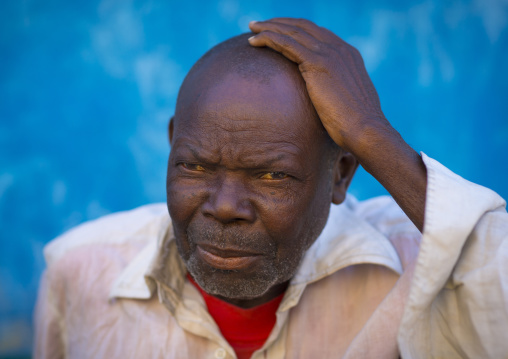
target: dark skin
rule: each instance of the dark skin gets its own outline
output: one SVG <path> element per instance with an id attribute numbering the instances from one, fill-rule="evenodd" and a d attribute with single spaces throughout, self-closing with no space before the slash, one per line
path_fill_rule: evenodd
<path id="1" fill-rule="evenodd" d="M 426 169 L 419 155 L 409 147 L 383 116 L 376 92 L 367 74 L 359 53 L 332 33 L 308 21 L 284 18 L 250 24 L 251 30 L 258 34 L 248 41 L 255 47 L 270 47 L 298 65 L 297 70 L 281 72 L 266 82 L 250 81 L 235 73 L 214 78 L 217 68 L 187 81 L 179 96 L 174 120 L 170 124 L 170 138 L 172 149 L 168 165 L 168 205 L 180 253 L 193 277 L 208 292 L 236 305 L 247 308 L 267 302 L 284 292 L 304 253 L 315 240 L 325 224 L 330 203 L 340 204 L 344 199 L 347 188 L 359 162 L 386 188 L 417 227 L 422 231 L 425 203 Z M 325 160 L 330 152 L 328 142 L 330 138 L 342 148 L 331 161 Z M 257 281 L 257 274 L 267 272 Z"/>
<path id="2" fill-rule="evenodd" d="M 182 257 L 193 254 L 205 269 L 207 278 L 204 283 L 190 270 L 196 280 L 206 290 L 206 282 L 219 282 L 226 280 L 229 285 L 248 280 L 253 273 L 263 268 L 282 266 L 294 262 L 295 269 L 306 250 L 313 242 L 325 224 L 330 202 L 341 203 L 357 165 L 353 156 L 343 152 L 330 163 L 324 160 L 330 152 L 327 136 L 311 106 L 300 75 L 295 71 L 276 76 L 268 84 L 249 80 L 235 74 L 207 82 L 202 80 L 193 82 L 189 90 L 180 94 L 175 118 L 170 125 L 170 139 L 172 147 L 168 167 L 168 206 Z M 215 293 L 219 297 L 237 306 L 248 308 L 267 302 L 285 291 L 289 279 L 295 272 L 291 272 L 278 278 L 276 272 L 273 276 L 277 279 L 257 297 L 228 297 Z M 187 233 L 192 227 L 216 228 L 258 235 L 256 242 L 242 243 L 227 233 L 221 232 L 214 238 L 190 240 Z M 220 257 L 241 257 L 234 252 L 241 250 L 257 254 L 251 264 L 239 269 L 234 259 L 229 262 L 207 263 L 210 255 L 201 253 L 203 249 Z M 223 270 L 218 273 L 212 269 L 214 265 Z M 225 237 L 224 243 L 217 240 L 221 236 Z"/>
<path id="3" fill-rule="evenodd" d="M 420 231 L 423 231 L 427 179 L 425 166 L 420 156 L 410 147 L 390 124 L 382 113 L 378 95 L 367 73 L 360 53 L 353 47 L 328 30 L 304 19 L 276 18 L 270 20 L 250 23 L 250 28 L 256 35 L 249 39 L 250 45 L 258 47 L 267 46 L 280 53 L 297 64 L 305 83 L 311 100 L 323 124 L 331 138 L 342 148 L 353 154 L 362 166 L 384 186 Z"/>

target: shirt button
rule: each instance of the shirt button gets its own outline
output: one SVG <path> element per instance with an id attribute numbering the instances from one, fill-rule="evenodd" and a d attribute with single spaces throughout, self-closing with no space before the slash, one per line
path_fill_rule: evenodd
<path id="1" fill-rule="evenodd" d="M 223 359 L 226 358 L 226 351 L 222 348 L 217 348 L 214 354 L 215 358 L 219 359 Z"/>

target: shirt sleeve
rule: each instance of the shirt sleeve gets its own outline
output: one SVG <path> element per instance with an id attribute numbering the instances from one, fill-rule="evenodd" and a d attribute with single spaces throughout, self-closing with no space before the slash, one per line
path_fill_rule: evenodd
<path id="1" fill-rule="evenodd" d="M 508 216 L 505 208 L 506 202 L 493 191 L 465 180 L 422 153 L 428 175 L 428 182 L 423 236 L 409 295 L 398 334 L 398 344 L 403 358 L 504 358 L 508 352 L 508 341 L 505 336 L 508 331 Z"/>
<path id="2" fill-rule="evenodd" d="M 55 359 L 64 358 L 64 344 L 63 315 L 59 309 L 57 292 L 54 287 L 54 283 L 47 269 L 43 274 L 40 283 L 38 297 L 34 315 L 35 337 L 33 356 L 34 359 Z"/>

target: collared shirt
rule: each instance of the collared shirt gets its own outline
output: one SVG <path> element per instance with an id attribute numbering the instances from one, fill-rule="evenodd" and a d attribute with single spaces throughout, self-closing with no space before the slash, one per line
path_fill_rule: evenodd
<path id="1" fill-rule="evenodd" d="M 423 238 L 389 196 L 361 202 L 350 197 L 341 206 L 332 206 L 326 226 L 317 241 L 309 248 L 287 290 L 277 312 L 277 321 L 266 343 L 252 358 L 306 358 L 371 357 L 369 353 L 377 353 L 376 357 L 396 357 L 399 349 L 403 358 L 458 357 L 502 358 L 508 353 L 508 342 L 504 338 L 508 328 L 508 218 L 503 200 L 492 191 L 466 181 L 423 154 L 428 174 L 428 183 Z M 185 279 L 186 269 L 178 254 L 165 204 L 155 204 L 108 216 L 73 229 L 49 244 L 44 251 L 48 267 L 42 279 L 36 312 L 36 340 L 34 352 L 37 358 L 235 358 L 235 353 L 222 336 L 197 290 Z M 421 245 L 416 264 L 409 267 L 397 282 L 403 263 L 409 262 L 421 238 Z"/>

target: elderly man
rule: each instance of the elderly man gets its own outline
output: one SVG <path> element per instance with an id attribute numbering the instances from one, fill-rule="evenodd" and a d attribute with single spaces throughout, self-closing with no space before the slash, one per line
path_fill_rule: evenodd
<path id="1" fill-rule="evenodd" d="M 48 267 L 42 281 L 38 300 L 35 355 L 40 358 L 398 358 L 446 357 L 499 358 L 507 356 L 508 304 L 508 218 L 503 200 L 492 191 L 465 181 L 425 155 L 420 156 L 409 147 L 383 116 L 378 98 L 358 52 L 329 31 L 304 20 L 282 18 L 249 24 L 254 34 L 240 35 L 214 47 L 196 63 L 183 82 L 168 133 L 172 148 L 168 163 L 167 206 L 151 205 L 84 224 L 49 244 L 45 251 Z M 359 163 L 389 191 L 400 208 L 388 196 L 360 203 L 345 193 Z"/>

